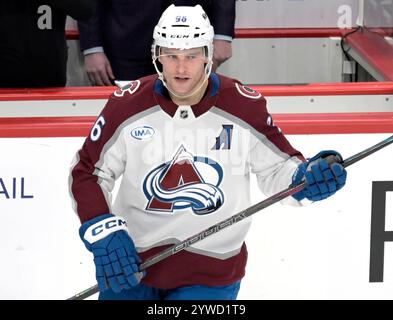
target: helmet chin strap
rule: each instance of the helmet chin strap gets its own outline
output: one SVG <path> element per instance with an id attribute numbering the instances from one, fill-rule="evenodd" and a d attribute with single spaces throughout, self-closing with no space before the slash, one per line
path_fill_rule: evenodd
<path id="1" fill-rule="evenodd" d="M 162 81 L 164 85 L 171 94 L 177 98 L 182 99 L 186 99 L 191 97 L 200 90 L 208 79 L 208 75 L 205 74 L 204 78 L 200 85 L 190 93 L 185 95 L 179 95 L 175 93 L 175 92 L 171 90 L 164 79 L 162 79 Z"/>
<path id="2" fill-rule="evenodd" d="M 157 73 L 158 71 L 159 78 L 170 93 L 172 95 L 180 99 L 186 99 L 192 96 L 200 90 L 208 79 L 210 75 L 212 67 L 212 62 L 209 62 L 207 67 L 206 65 L 206 68 L 205 75 L 203 80 L 199 86 L 190 93 L 186 95 L 179 95 L 172 91 L 167 84 L 167 82 L 165 80 L 162 72 L 160 72 L 156 66 L 156 59 L 154 59 L 154 65 L 156 68 Z"/>

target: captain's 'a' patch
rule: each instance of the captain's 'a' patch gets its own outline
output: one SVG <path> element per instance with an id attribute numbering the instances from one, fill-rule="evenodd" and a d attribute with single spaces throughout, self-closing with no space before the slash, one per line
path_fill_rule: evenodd
<path id="1" fill-rule="evenodd" d="M 248 98 L 255 99 L 259 99 L 262 95 L 258 92 L 246 86 L 236 83 L 235 85 L 239 93 L 244 96 Z"/>

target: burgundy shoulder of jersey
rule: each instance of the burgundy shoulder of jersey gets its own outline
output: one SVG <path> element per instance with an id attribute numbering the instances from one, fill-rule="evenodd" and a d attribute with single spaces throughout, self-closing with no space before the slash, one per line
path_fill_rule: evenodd
<path id="1" fill-rule="evenodd" d="M 219 104 L 223 107 L 230 109 L 238 109 L 240 105 L 243 112 L 247 111 L 252 113 L 252 110 L 259 113 L 261 112 L 266 112 L 266 101 L 262 94 L 254 90 L 234 79 L 223 76 L 220 76 L 220 100 Z"/>
<path id="2" fill-rule="evenodd" d="M 110 135 L 117 129 L 117 127 L 127 119 L 155 105 L 156 103 L 154 99 L 153 91 L 154 81 L 156 77 L 146 77 L 141 79 L 129 82 L 129 83 L 121 88 L 118 88 L 109 98 L 97 119 L 104 123 Z"/>
<path id="3" fill-rule="evenodd" d="M 226 77 L 222 77 L 221 79 L 219 99 L 218 100 L 216 106 L 217 107 L 244 121 L 259 131 L 264 132 L 273 125 L 272 118 L 267 109 L 267 103 L 263 95 L 243 85 L 237 80 Z"/>
<path id="4" fill-rule="evenodd" d="M 126 85 L 125 85 L 116 89 L 114 93 L 110 96 L 105 106 L 103 111 L 107 113 L 112 113 L 112 111 L 119 112 L 122 114 L 126 114 L 129 116 L 133 114 L 137 113 L 155 104 L 153 93 L 154 87 L 154 83 L 157 77 L 153 76 L 151 76 L 128 82 Z"/>
<path id="5" fill-rule="evenodd" d="M 242 83 L 235 79 L 223 76 L 220 75 L 220 95 L 225 97 L 229 96 L 231 100 L 240 101 L 244 103 L 261 100 L 265 100 L 261 93 L 247 86 L 242 84 Z"/>
<path id="6" fill-rule="evenodd" d="M 136 81 L 131 81 L 121 87 L 118 87 L 111 96 L 110 96 L 103 109 L 101 115 L 106 118 L 108 117 L 121 118 L 135 108 L 138 104 L 137 102 L 140 92 L 143 91 L 143 84 L 138 80 L 134 80 Z"/>
<path id="7" fill-rule="evenodd" d="M 235 87 L 240 95 L 249 99 L 253 99 L 256 100 L 263 98 L 263 97 L 261 93 L 245 85 L 236 82 L 235 85 Z"/>
<path id="8" fill-rule="evenodd" d="M 141 94 L 146 94 L 147 91 L 151 91 L 153 87 L 155 81 L 157 77 L 156 75 L 152 75 L 136 80 L 130 81 L 120 87 L 116 88 L 114 92 L 111 97 L 116 100 L 132 99 Z"/>
<path id="9" fill-rule="evenodd" d="M 140 80 L 133 80 L 135 81 L 131 81 L 126 84 L 122 86 L 117 88 L 113 94 L 114 97 L 117 98 L 127 98 L 128 96 L 132 96 L 139 88 L 141 84 Z"/>

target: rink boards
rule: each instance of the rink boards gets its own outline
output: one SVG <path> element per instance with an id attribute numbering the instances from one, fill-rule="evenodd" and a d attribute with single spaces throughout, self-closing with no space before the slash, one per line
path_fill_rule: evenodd
<path id="1" fill-rule="evenodd" d="M 390 192 L 386 192 L 386 204 L 384 212 L 385 230 L 393 230 L 393 172 L 391 168 L 393 148 L 388 147 L 348 168 L 348 182 L 343 190 L 330 199 L 300 209 L 277 204 L 256 214 L 247 241 L 249 249 L 249 264 L 240 295 L 243 299 L 318 298 L 390 298 L 393 284 L 393 247 L 391 242 L 385 242 L 385 255 L 378 263 L 382 263 L 384 272 L 382 282 L 370 282 L 370 241 L 384 235 L 371 234 L 372 212 L 380 210 L 378 203 L 371 205 L 374 185 L 384 181 L 390 182 Z M 1 151 L 0 209 L 3 221 L 0 233 L 3 240 L 0 249 L 2 257 L 7 257 L 7 264 L 2 264 L 1 270 L 9 276 L 0 278 L 0 298 L 5 299 L 65 298 L 94 284 L 94 269 L 91 256 L 85 249 L 78 235 L 79 222 L 71 207 L 67 183 L 69 167 L 73 156 L 83 142 L 83 138 L 4 138 L 0 140 Z M 291 135 L 287 138 L 307 156 L 312 156 L 321 149 L 337 149 L 346 158 L 386 138 L 388 134 L 343 134 L 339 135 Z M 252 199 L 254 203 L 264 199 L 252 179 Z"/>
<path id="2" fill-rule="evenodd" d="M 348 180 L 344 189 L 329 199 L 301 208 L 295 208 L 276 204 L 254 215 L 252 226 L 247 238 L 249 257 L 246 275 L 242 282 L 239 299 L 391 299 L 393 287 L 393 244 L 390 240 L 393 227 L 393 147 L 389 146 L 348 168 Z M 40 125 L 30 125 L 24 133 L 18 135 L 24 127 L 18 125 L 18 119 L 28 125 L 29 121 L 25 117 L 9 116 L 9 127 L 2 118 L 0 145 L 0 211 L 2 215 L 0 253 L 6 263 L 2 263 L 0 269 L 5 276 L 0 278 L 0 299 L 65 299 L 95 284 L 94 267 L 91 254 L 86 250 L 78 235 L 79 221 L 71 207 L 68 186 L 68 173 L 73 156 L 81 146 L 94 118 L 93 113 L 84 116 L 74 116 L 66 121 L 64 127 L 52 119 L 38 116 Z M 272 114 L 277 124 L 286 132 L 291 143 L 308 158 L 323 149 L 336 149 L 346 158 L 390 136 L 393 132 L 391 112 L 367 112 L 367 118 L 358 113 L 342 113 L 343 119 L 320 115 L 327 110 L 318 113 Z M 256 203 L 264 198 L 257 188 L 255 178 L 252 178 L 252 202 Z M 307 123 L 319 124 L 310 133 L 306 131 Z M 39 135 L 36 130 L 43 130 Z"/>

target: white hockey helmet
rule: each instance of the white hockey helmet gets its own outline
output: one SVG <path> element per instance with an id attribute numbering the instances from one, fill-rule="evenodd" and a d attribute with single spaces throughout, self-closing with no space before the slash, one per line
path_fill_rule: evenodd
<path id="1" fill-rule="evenodd" d="M 152 53 L 153 63 L 161 80 L 163 80 L 163 75 L 157 65 L 157 60 L 160 53 L 160 47 L 172 48 L 181 50 L 201 47 L 205 47 L 205 54 L 208 61 L 205 67 L 205 72 L 207 77 L 209 76 L 212 68 L 214 30 L 206 13 L 200 5 L 193 6 L 176 6 L 172 4 L 164 11 L 158 23 L 154 28 L 153 37 Z"/>

